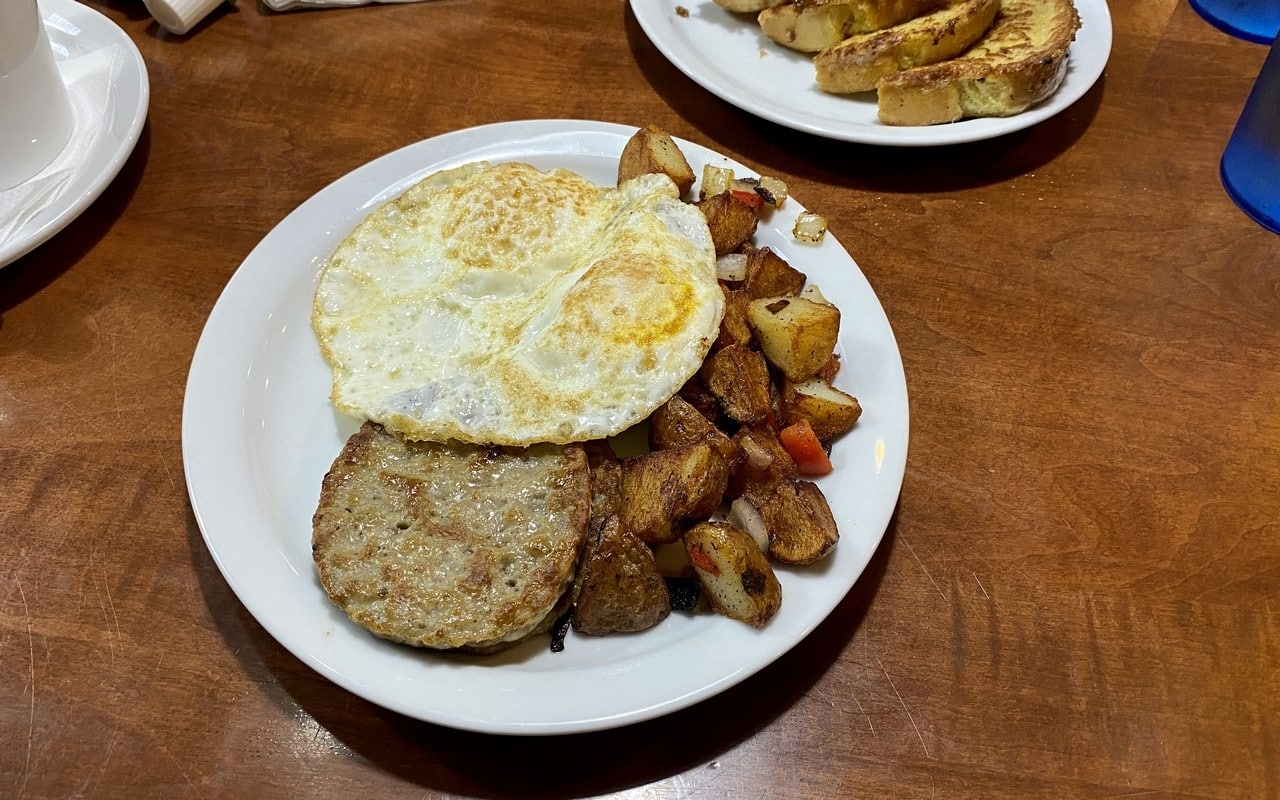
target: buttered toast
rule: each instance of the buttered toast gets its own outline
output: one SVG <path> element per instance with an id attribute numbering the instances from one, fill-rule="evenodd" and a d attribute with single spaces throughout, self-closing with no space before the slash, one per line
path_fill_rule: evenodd
<path id="1" fill-rule="evenodd" d="M 763 33 L 777 43 L 802 52 L 816 52 L 835 45 L 851 35 L 879 30 L 901 23 L 946 5 L 947 0 L 793 0 L 766 8 L 759 13 L 757 21 Z"/>
<path id="2" fill-rule="evenodd" d="M 838 44 L 822 51 L 814 58 L 817 82 L 822 91 L 839 94 L 849 94 L 874 90 L 880 79 L 900 71 L 953 58 L 981 39 L 992 25 L 1001 6 L 1001 0 L 961 0 L 945 7 L 883 30 L 851 36 Z"/>
<path id="3" fill-rule="evenodd" d="M 877 85 L 879 120 L 889 125 L 925 125 L 950 122 L 966 117 L 1008 116 L 1022 112 L 1055 92 L 1065 76 L 1068 50 L 1080 25 L 1080 18 L 1071 0 L 1005 0 L 988 33 L 961 55 L 942 62 L 906 70 L 883 77 Z"/>

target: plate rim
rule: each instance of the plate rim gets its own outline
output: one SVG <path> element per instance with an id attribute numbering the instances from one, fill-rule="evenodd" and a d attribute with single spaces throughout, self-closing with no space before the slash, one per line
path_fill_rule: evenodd
<path id="1" fill-rule="evenodd" d="M 212 309 L 194 353 L 184 396 L 182 438 L 184 470 L 191 506 L 205 544 L 232 591 L 258 622 L 279 644 L 330 681 L 368 701 L 415 718 L 460 729 L 486 733 L 544 735 L 595 731 L 635 723 L 677 711 L 722 691 L 764 668 L 800 642 L 833 611 L 863 573 L 883 538 L 901 490 L 909 436 L 909 411 L 901 357 L 879 300 L 850 255 L 832 239 L 849 260 L 882 317 L 875 322 L 882 326 L 893 355 L 887 366 L 892 381 L 891 392 L 901 397 L 900 415 L 885 429 L 896 439 L 889 446 L 883 518 L 874 521 L 875 530 L 859 563 L 848 565 L 853 574 L 827 609 L 800 629 L 788 632 L 785 645 L 757 663 L 725 671 L 714 680 L 658 702 L 596 716 L 549 721 L 522 719 L 482 719 L 453 710 L 426 709 L 354 681 L 319 654 L 302 646 L 281 621 L 263 610 L 267 599 L 246 589 L 240 567 L 234 567 L 210 527 L 211 518 L 202 497 L 205 489 L 199 459 L 210 454 L 194 450 L 200 437 L 201 393 L 209 383 L 209 369 L 244 375 L 243 361 L 218 352 L 214 338 L 236 290 L 232 288 L 251 279 L 250 272 L 261 269 L 258 259 L 281 237 L 287 237 L 306 221 L 310 208 L 346 193 L 359 193 L 364 200 L 342 200 L 349 213 L 360 212 L 360 218 L 396 190 L 376 173 L 420 160 L 418 166 L 391 183 L 403 186 L 449 162 L 440 152 L 475 139 L 504 142 L 602 134 L 617 142 L 617 149 L 636 127 L 580 120 L 526 120 L 477 126 L 432 137 L 393 151 L 349 172 L 299 205 L 263 238 L 234 273 Z M 711 148 L 680 140 L 682 146 L 715 153 Z M 314 259 L 293 269 L 315 269 Z M 274 270 L 281 275 L 289 270 L 277 264 Z M 398 653 L 414 649 L 393 644 Z"/>
<path id="2" fill-rule="evenodd" d="M 844 124 L 830 115 L 816 115 L 801 111 L 802 117 L 789 116 L 787 108 L 776 109 L 755 100 L 752 87 L 744 83 L 733 84 L 718 80 L 701 64 L 702 58 L 695 48 L 678 48 L 679 37 L 668 35 L 676 21 L 687 23 L 692 16 L 689 0 L 629 0 L 629 4 L 642 30 L 663 56 L 687 77 L 722 100 L 757 117 L 791 129 L 831 139 L 862 144 L 904 147 L 922 147 L 958 144 L 991 139 L 1031 127 L 1064 111 L 1086 94 L 1101 77 L 1111 52 L 1114 34 L 1107 0 L 1073 0 L 1083 23 L 1070 52 L 1073 57 L 1082 51 L 1081 44 L 1088 36 L 1086 52 L 1092 57 L 1086 60 L 1070 58 L 1067 70 L 1082 69 L 1081 78 L 1073 79 L 1070 74 L 1054 95 L 1035 107 L 1010 117 L 966 119 L 933 126 L 895 126 L 862 123 Z M 760 34 L 759 53 L 785 57 L 797 55 Z M 732 19 L 734 14 L 715 5 L 713 0 L 702 0 L 700 8 L 710 6 Z M 830 96 L 832 108 L 841 101 L 839 97 Z M 676 7 L 685 8 L 686 14 L 676 14 Z"/>

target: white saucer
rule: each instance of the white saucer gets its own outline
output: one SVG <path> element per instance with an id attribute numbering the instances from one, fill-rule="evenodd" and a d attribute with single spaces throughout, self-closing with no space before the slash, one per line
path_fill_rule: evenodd
<path id="1" fill-rule="evenodd" d="M 87 208 L 116 176 L 135 146 L 146 118 L 149 99 L 149 83 L 145 64 L 135 44 L 117 25 L 97 11 L 73 0 L 40 0 L 40 11 L 57 60 L 61 62 L 87 55 L 112 46 L 119 46 L 123 62 L 112 88 L 113 97 L 97 139 L 75 167 L 68 183 L 52 202 L 0 241 L 0 268 L 29 252 L 61 230 Z"/>

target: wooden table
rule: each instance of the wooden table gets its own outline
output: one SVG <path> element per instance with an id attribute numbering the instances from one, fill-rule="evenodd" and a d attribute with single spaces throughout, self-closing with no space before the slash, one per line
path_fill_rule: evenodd
<path id="1" fill-rule="evenodd" d="M 0 272 L 0 795 L 7 797 L 567 797 L 702 798 L 921 797 L 1046 798 L 1120 796 L 1247 798 L 1280 797 L 1280 237 L 1255 225 L 1223 194 L 1217 160 L 1267 49 L 1220 34 L 1176 0 L 1114 4 L 1115 45 L 1103 79 L 1068 111 L 1030 130 L 986 142 L 929 149 L 889 149 L 820 140 L 764 122 L 721 102 L 670 65 L 647 39 L 625 2 L 470 0 L 276 14 L 241 0 L 184 38 L 163 34 L 135 1 L 93 2 L 139 45 L 150 71 L 150 114 L 137 149 L 104 195 L 57 237 Z M 321 678 L 272 639 L 236 599 L 206 550 L 187 498 L 179 436 L 185 380 L 203 323 L 234 269 L 285 214 L 339 176 L 398 146 L 469 125 L 529 118 L 579 118 L 661 126 L 788 180 L 794 194 L 825 214 L 880 296 L 898 339 L 911 393 L 912 444 L 898 509 L 868 570 L 823 626 L 771 666 L 726 693 L 668 717 L 609 732 L 545 738 L 487 736 L 420 723 L 367 703 Z"/>

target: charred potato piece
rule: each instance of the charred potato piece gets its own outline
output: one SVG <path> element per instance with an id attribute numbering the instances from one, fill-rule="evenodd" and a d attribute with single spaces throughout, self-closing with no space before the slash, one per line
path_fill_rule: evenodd
<path id="1" fill-rule="evenodd" d="M 754 235 L 759 219 L 757 210 L 750 205 L 727 192 L 722 192 L 699 201 L 695 204 L 703 213 L 706 218 L 716 255 L 721 256 L 735 251 Z"/>
<path id="2" fill-rule="evenodd" d="M 749 250 L 744 289 L 754 299 L 798 295 L 804 287 L 807 279 L 803 273 L 793 267 L 781 256 L 767 247 Z"/>
<path id="3" fill-rule="evenodd" d="M 753 333 L 747 318 L 747 310 L 752 299 L 746 291 L 726 288 L 723 292 L 725 299 L 725 308 L 721 323 L 719 336 L 712 348 L 718 350 L 730 345 L 747 345 L 752 341 Z"/>
<path id="4" fill-rule="evenodd" d="M 700 373 L 706 386 L 718 399 L 726 415 L 738 423 L 747 424 L 756 423 L 766 419 L 772 410 L 771 385 L 767 362 L 762 354 L 744 345 L 732 345 L 715 352 L 704 363 Z"/>
<path id="5" fill-rule="evenodd" d="M 807 480 L 778 481 L 771 486 L 763 483 L 749 485 L 743 496 L 756 507 L 764 521 L 769 541 L 769 554 L 775 560 L 782 563 L 802 565 L 812 563 L 826 554 L 837 543 L 839 536 L 836 523 L 825 497 L 817 485 Z"/>
<path id="6" fill-rule="evenodd" d="M 800 381 L 810 377 L 826 364 L 831 356 L 839 335 L 840 313 L 837 307 L 796 297 L 777 297 L 754 300 L 748 308 L 748 320 L 767 359 L 791 381 Z"/>
<path id="7" fill-rule="evenodd" d="M 620 518 L 623 528 L 650 545 L 674 542 L 683 534 L 679 524 L 687 520 L 709 516 L 718 506 L 724 494 L 728 480 L 728 464 L 708 443 L 703 442 L 679 448 L 654 451 L 622 461 Z"/>
<path id="8" fill-rule="evenodd" d="M 626 141 L 619 160 L 617 179 L 618 184 L 642 174 L 658 173 L 667 175 L 676 185 L 682 198 L 689 192 L 695 180 L 695 175 L 684 155 L 670 135 L 658 127 L 650 125 L 639 129 Z"/>
<path id="9" fill-rule="evenodd" d="M 834 380 L 840 369 L 840 359 L 838 355 L 833 353 L 827 362 L 815 373 L 814 377 L 829 384 L 833 384 Z"/>
<path id="10" fill-rule="evenodd" d="M 749 485 L 771 487 L 780 482 L 787 482 L 797 479 L 798 471 L 795 462 L 780 442 L 777 434 L 771 427 L 763 425 L 746 426 L 738 430 L 732 438 L 743 452 L 743 458 L 737 463 L 731 474 L 727 493 L 731 498 L 743 495 Z"/>
<path id="11" fill-rule="evenodd" d="M 572 624 L 575 630 L 587 635 L 603 635 L 620 632 L 638 632 L 655 626 L 671 613 L 671 600 L 665 579 L 658 571 L 652 550 L 636 536 L 623 529 L 617 516 L 613 516 L 592 532 L 576 577 L 577 597 L 572 616 Z"/>
<path id="12" fill-rule="evenodd" d="M 651 450 L 671 449 L 706 442 L 723 458 L 730 469 L 742 458 L 741 448 L 720 430 L 697 409 L 677 394 L 657 409 L 650 417 L 648 439 Z"/>
<path id="13" fill-rule="evenodd" d="M 696 376 L 687 382 L 677 393 L 679 397 L 697 410 L 706 418 L 716 425 L 723 416 L 719 399 L 706 386 L 700 376 Z"/>
<path id="14" fill-rule="evenodd" d="M 767 558 L 748 534 L 725 522 L 702 522 L 691 527 L 684 539 L 686 551 L 712 607 L 720 614 L 761 628 L 779 610 L 781 603 L 781 586 Z"/>
<path id="15" fill-rule="evenodd" d="M 819 440 L 827 442 L 851 429 L 861 415 L 861 407 L 856 398 L 831 386 L 825 380 L 815 377 L 799 382 L 784 381 L 781 391 L 780 414 L 783 425 L 789 425 L 800 419 L 807 419 Z"/>

